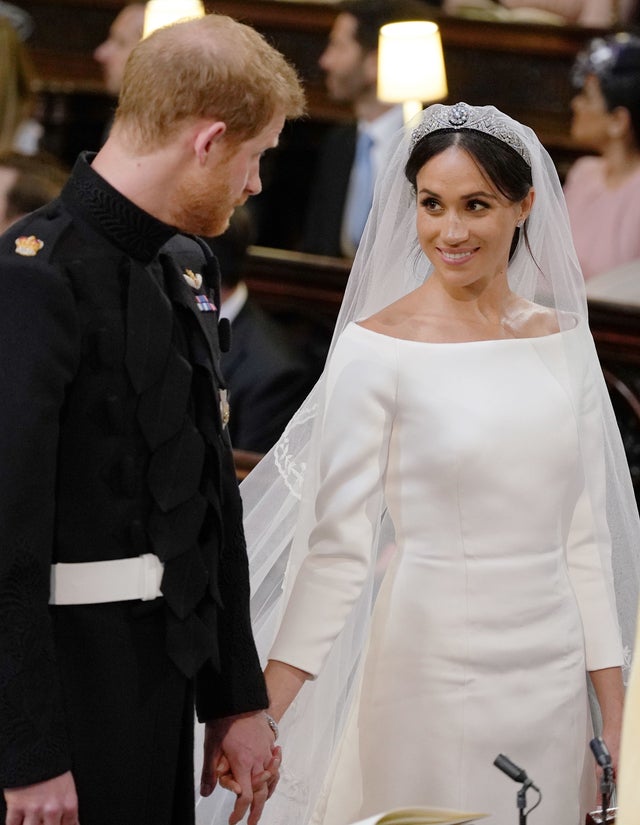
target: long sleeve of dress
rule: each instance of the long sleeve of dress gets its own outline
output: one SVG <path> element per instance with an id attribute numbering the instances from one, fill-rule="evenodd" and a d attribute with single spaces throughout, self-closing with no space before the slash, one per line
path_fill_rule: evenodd
<path id="1" fill-rule="evenodd" d="M 372 545 L 378 519 L 393 420 L 397 377 L 397 352 L 394 347 L 376 346 L 375 336 L 352 336 L 347 330 L 337 345 L 328 366 L 327 389 L 322 423 L 320 484 L 315 513 L 316 521 L 309 538 L 309 551 L 298 573 L 270 658 L 286 662 L 314 675 L 318 674 L 333 642 L 340 632 L 352 607 L 360 594 L 372 557 Z"/>
<path id="2" fill-rule="evenodd" d="M 584 631 L 587 670 L 593 670 L 622 665 L 622 652 L 615 603 L 611 557 L 611 538 L 607 523 L 607 507 L 601 411 L 596 388 L 590 382 L 584 389 L 580 414 L 582 438 L 581 443 L 583 466 L 585 470 L 585 486 L 577 502 L 570 530 L 567 548 L 569 571 L 581 614 Z"/>

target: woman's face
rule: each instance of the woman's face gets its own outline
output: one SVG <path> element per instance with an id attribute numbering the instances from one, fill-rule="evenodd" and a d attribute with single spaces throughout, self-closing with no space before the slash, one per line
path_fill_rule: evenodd
<path id="1" fill-rule="evenodd" d="M 417 232 L 421 247 L 435 268 L 435 272 L 450 286 L 461 288 L 491 283 L 497 276 L 506 276 L 510 246 L 517 223 L 527 218 L 533 202 L 533 189 L 522 202 L 513 203 L 503 196 L 469 153 L 457 147 L 450 147 L 426 162 L 417 175 Z"/>
<path id="2" fill-rule="evenodd" d="M 607 140 L 609 135 L 608 129 L 610 121 L 610 114 L 607 109 L 606 101 L 602 93 L 599 81 L 595 75 L 588 75 L 581 90 L 574 97 L 571 102 L 572 115 L 571 128 L 571 137 L 583 147 L 600 151 Z"/>

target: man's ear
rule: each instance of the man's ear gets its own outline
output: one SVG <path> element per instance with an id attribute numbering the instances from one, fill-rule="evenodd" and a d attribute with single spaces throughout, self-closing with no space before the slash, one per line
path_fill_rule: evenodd
<path id="1" fill-rule="evenodd" d="M 199 128 L 195 135 L 193 145 L 196 156 L 201 164 L 205 164 L 212 148 L 223 138 L 227 128 L 225 123 L 221 121 L 217 121 L 212 123 L 210 122 Z"/>

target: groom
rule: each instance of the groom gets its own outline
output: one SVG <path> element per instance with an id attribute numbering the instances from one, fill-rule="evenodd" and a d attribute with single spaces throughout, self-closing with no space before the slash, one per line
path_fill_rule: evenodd
<path id="1" fill-rule="evenodd" d="M 301 114 L 305 100 L 295 71 L 255 31 L 224 16 L 211 15 L 156 32 L 138 45 L 129 58 L 113 130 L 98 155 L 81 154 L 60 198 L 14 225 L 0 239 L 0 749 L 1 822 L 11 825 L 183 825 L 194 823 L 193 748 L 194 707 L 207 726 L 204 785 L 214 786 L 219 763 L 230 765 L 238 794 L 232 824 L 250 810 L 249 823 L 256 823 L 277 777 L 279 758 L 266 708 L 268 700 L 250 628 L 248 575 L 240 499 L 226 426 L 229 412 L 220 368 L 218 266 L 199 236 L 222 234 L 235 207 L 260 190 L 259 157 L 275 145 L 286 118 Z"/>

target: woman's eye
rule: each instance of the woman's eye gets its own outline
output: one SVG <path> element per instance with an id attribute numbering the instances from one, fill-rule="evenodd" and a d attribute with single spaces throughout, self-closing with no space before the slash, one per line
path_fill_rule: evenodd
<path id="1" fill-rule="evenodd" d="M 483 201 L 477 200 L 472 200 L 467 203 L 467 208 L 471 211 L 477 212 L 482 210 L 488 208 L 488 204 Z"/>
<path id="2" fill-rule="evenodd" d="M 421 203 L 424 208 L 429 211 L 433 211 L 438 209 L 440 205 L 438 201 L 434 198 L 424 198 Z"/>

